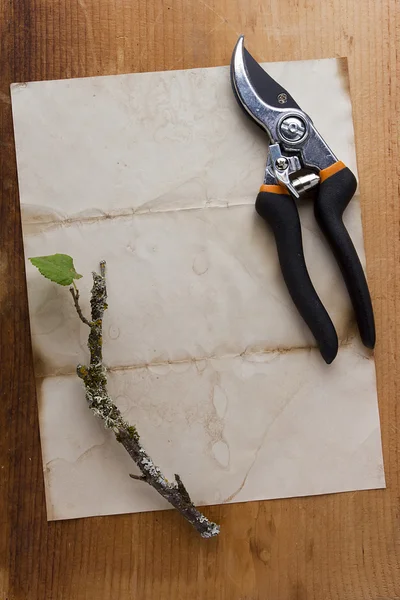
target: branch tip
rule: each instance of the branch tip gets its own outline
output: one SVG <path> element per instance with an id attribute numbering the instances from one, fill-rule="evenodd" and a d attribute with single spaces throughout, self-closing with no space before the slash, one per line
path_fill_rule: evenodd
<path id="1" fill-rule="evenodd" d="M 146 477 L 143 475 L 141 475 L 129 474 L 130 477 L 135 480 L 142 481 L 146 481 Z"/>

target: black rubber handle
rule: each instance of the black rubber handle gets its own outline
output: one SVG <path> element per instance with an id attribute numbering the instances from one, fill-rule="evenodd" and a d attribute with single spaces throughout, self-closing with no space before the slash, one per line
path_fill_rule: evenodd
<path id="1" fill-rule="evenodd" d="M 335 255 L 342 272 L 354 309 L 361 338 L 365 346 L 369 348 L 374 348 L 376 335 L 372 305 L 368 287 L 363 269 L 352 241 L 343 223 L 342 216 L 356 190 L 357 183 L 352 171 L 343 165 L 341 169 L 331 175 L 320 184 L 319 194 L 314 206 L 315 216 Z"/>
<path id="2" fill-rule="evenodd" d="M 304 257 L 300 222 L 297 207 L 293 198 L 289 195 L 260 190 L 256 202 L 256 209 L 259 215 L 267 221 L 274 234 L 282 273 L 289 292 L 300 314 L 309 327 L 315 338 L 323 358 L 329 365 L 334 359 L 338 350 L 338 341 L 336 331 L 330 318 L 319 298 L 309 276 Z"/>

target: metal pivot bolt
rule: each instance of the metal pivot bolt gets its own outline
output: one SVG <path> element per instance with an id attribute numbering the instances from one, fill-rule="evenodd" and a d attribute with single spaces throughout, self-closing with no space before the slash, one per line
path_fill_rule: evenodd
<path id="1" fill-rule="evenodd" d="M 279 171 L 284 171 L 288 166 L 288 160 L 284 157 L 280 157 L 276 159 L 275 166 Z"/>
<path id="2" fill-rule="evenodd" d="M 283 139 L 289 142 L 296 142 L 300 140 L 305 136 L 306 132 L 306 127 L 304 122 L 301 118 L 294 116 L 289 116 L 282 120 L 279 127 L 280 133 Z"/>

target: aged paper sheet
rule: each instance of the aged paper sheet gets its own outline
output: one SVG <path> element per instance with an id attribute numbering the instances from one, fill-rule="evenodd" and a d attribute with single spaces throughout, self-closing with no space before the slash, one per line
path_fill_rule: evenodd
<path id="1" fill-rule="evenodd" d="M 83 278 L 78 282 L 84 309 L 87 314 L 92 271 L 103 258 L 108 264 L 109 309 L 106 315 L 104 347 L 111 394 L 127 419 L 137 426 L 147 451 L 168 476 L 179 472 L 195 503 L 208 504 L 337 492 L 385 486 L 373 356 L 360 345 L 348 296 L 336 264 L 314 220 L 311 204 L 300 204 L 306 259 L 313 281 L 336 326 L 341 344 L 337 359 L 329 367 L 323 362 L 307 329 L 296 312 L 282 280 L 272 236 L 254 210 L 255 197 L 262 179 L 267 153 L 267 137 L 244 117 L 232 97 L 227 66 L 215 68 L 18 84 L 11 86 L 25 250 L 26 258 L 60 252 L 72 255 Z M 48 520 L 169 508 L 153 489 L 128 477 L 135 467 L 114 438 L 88 410 L 80 380 L 75 375 L 76 364 L 87 361 L 87 330 L 77 317 L 68 290 L 43 279 L 27 260 L 26 267 Z M 269 73 L 289 89 L 340 159 L 357 173 L 346 60 L 326 60 L 265 64 Z M 345 212 L 345 220 L 363 262 L 364 255 L 358 194 Z"/>

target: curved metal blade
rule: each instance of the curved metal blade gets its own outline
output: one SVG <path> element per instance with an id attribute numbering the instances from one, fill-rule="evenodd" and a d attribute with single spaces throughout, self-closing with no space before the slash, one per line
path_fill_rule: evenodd
<path id="1" fill-rule="evenodd" d="M 264 71 L 264 70 L 244 47 L 244 36 L 240 36 L 232 55 L 231 66 L 231 79 L 233 90 L 238 101 L 251 117 L 259 124 L 270 133 L 270 130 L 267 123 L 271 120 L 266 115 L 267 111 L 280 112 L 287 109 L 301 110 L 298 105 L 292 97 L 286 90 Z"/>
<path id="2" fill-rule="evenodd" d="M 301 158 L 303 167 L 314 169 L 320 171 L 338 160 L 332 151 L 315 128 L 310 118 L 298 105 L 289 93 L 272 78 L 262 68 L 247 51 L 244 46 L 244 36 L 240 36 L 233 52 L 230 69 L 232 86 L 236 97 L 239 103 L 252 119 L 268 133 L 271 144 L 279 144 L 288 154 L 288 160 L 295 151 Z M 285 116 L 297 116 L 303 122 L 305 129 L 305 134 L 302 139 L 293 142 L 282 136 L 279 125 Z"/>
<path id="3" fill-rule="evenodd" d="M 297 103 L 290 94 L 263 69 L 260 65 L 252 56 L 245 47 L 243 47 L 244 59 L 244 63 L 248 73 L 250 82 L 251 82 L 258 96 L 267 104 L 276 108 L 291 108 L 301 110 Z M 280 97 L 282 101 L 278 101 Z"/>

